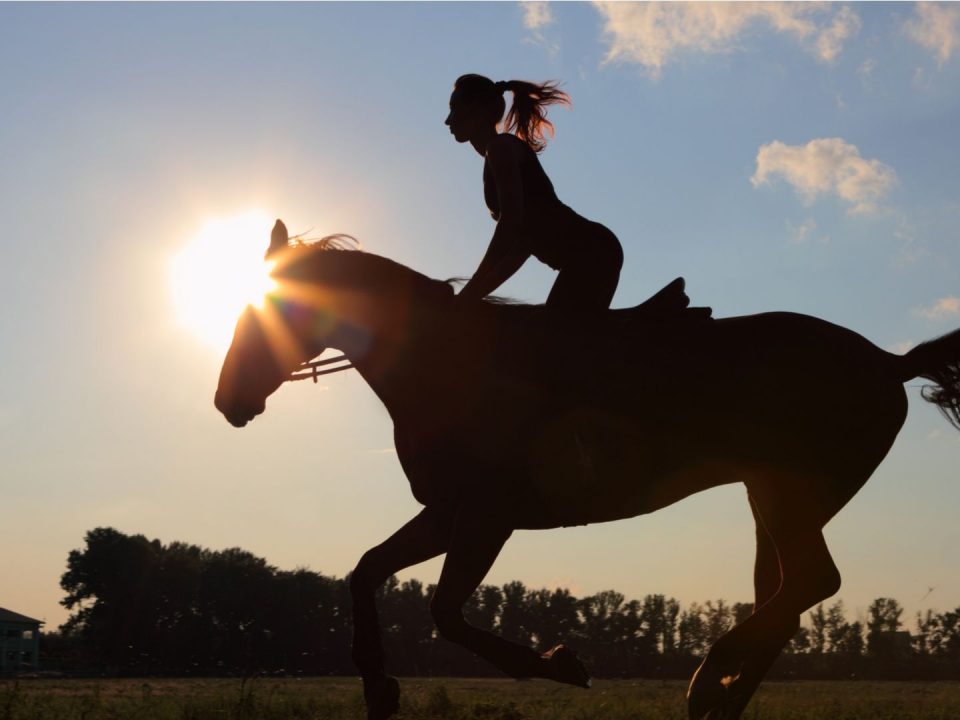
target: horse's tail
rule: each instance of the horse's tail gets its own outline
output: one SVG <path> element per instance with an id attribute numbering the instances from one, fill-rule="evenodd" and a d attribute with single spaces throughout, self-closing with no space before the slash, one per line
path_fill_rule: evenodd
<path id="1" fill-rule="evenodd" d="M 916 377 L 920 377 L 932 381 L 933 385 L 924 386 L 922 393 L 923 398 L 937 405 L 946 418 L 960 430 L 960 328 L 941 337 L 922 343 L 898 359 L 901 381 L 905 382 Z"/>

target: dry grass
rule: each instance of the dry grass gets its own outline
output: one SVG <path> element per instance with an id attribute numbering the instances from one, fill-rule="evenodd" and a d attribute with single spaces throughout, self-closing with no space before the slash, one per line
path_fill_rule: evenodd
<path id="1" fill-rule="evenodd" d="M 363 720 L 365 716 L 359 680 L 344 678 L 261 678 L 253 679 L 38 680 L 0 681 L 0 720 Z M 593 690 L 586 691 L 542 681 L 518 682 L 496 679 L 409 679 L 402 681 L 403 693 L 400 720 L 686 720 L 683 682 L 642 680 L 596 681 Z M 878 682 L 797 682 L 764 684 L 744 716 L 748 720 L 953 720 L 960 717 L 960 683 Z"/>

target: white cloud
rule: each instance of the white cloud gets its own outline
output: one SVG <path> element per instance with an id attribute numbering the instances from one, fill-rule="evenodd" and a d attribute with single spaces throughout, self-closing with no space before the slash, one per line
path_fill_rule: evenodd
<path id="1" fill-rule="evenodd" d="M 756 171 L 750 181 L 756 188 L 779 176 L 795 188 L 808 205 L 820 195 L 834 194 L 850 205 L 849 212 L 854 215 L 877 211 L 877 203 L 896 184 L 896 174 L 893 169 L 879 161 L 862 158 L 856 146 L 838 138 L 819 138 L 800 146 L 791 146 L 777 141 L 761 146 L 756 157 Z"/>
<path id="2" fill-rule="evenodd" d="M 937 300 L 932 306 L 917 309 L 917 313 L 925 318 L 935 320 L 953 316 L 960 315 L 960 298 L 953 296 L 949 296 Z"/>
<path id="3" fill-rule="evenodd" d="M 941 67 L 960 46 L 960 6 L 926 2 L 921 2 L 914 6 L 915 12 L 913 17 L 905 23 L 904 27 L 908 36 L 920 45 L 934 53 Z"/>
<path id="4" fill-rule="evenodd" d="M 526 0 L 520 3 L 522 9 L 524 13 L 524 24 L 526 28 L 534 31 L 538 31 L 547 26 L 553 22 L 553 17 L 552 10 L 548 2 L 537 1 L 533 0 Z"/>
<path id="5" fill-rule="evenodd" d="M 723 53 L 735 50 L 740 35 L 753 25 L 765 25 L 776 32 L 788 34 L 800 42 L 819 59 L 826 62 L 833 62 L 841 51 L 843 42 L 860 29 L 860 17 L 847 6 L 837 6 L 827 3 L 779 3 L 757 2 L 715 3 L 639 3 L 594 1 L 595 6 L 604 20 L 604 33 L 610 42 L 605 62 L 632 62 L 643 66 L 649 75 L 658 77 L 669 60 L 681 52 Z"/>

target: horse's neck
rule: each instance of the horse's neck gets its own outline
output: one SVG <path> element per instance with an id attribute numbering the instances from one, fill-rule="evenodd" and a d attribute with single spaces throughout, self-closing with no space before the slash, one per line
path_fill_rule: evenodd
<path id="1" fill-rule="evenodd" d="M 448 304 L 453 293 L 440 288 L 418 287 L 409 292 L 369 295 L 363 303 L 353 303 L 347 321 L 362 336 L 367 335 L 369 342 L 365 347 L 343 348 L 360 374 L 385 405 L 395 421 L 407 416 L 422 404 L 438 371 L 438 363 L 444 363 L 443 352 L 438 352 L 448 315 Z"/>

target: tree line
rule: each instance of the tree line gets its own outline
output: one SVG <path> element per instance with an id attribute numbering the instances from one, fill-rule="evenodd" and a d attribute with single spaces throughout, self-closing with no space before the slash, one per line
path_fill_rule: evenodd
<path id="1" fill-rule="evenodd" d="M 348 578 L 340 579 L 305 569 L 282 571 L 239 547 L 217 552 L 181 542 L 166 543 L 99 527 L 86 533 L 84 548 L 71 551 L 61 583 L 70 617 L 58 632 L 43 635 L 41 652 L 44 668 L 84 673 L 197 675 L 267 673 L 353 675 L 351 607 Z M 751 613 L 753 604 L 718 600 L 681 606 L 677 600 L 656 593 L 631 601 L 613 590 L 578 598 L 566 589 L 531 589 L 516 580 L 501 586 L 482 585 L 463 608 L 469 623 L 545 651 L 560 641 L 574 648 L 598 677 L 688 677 L 711 643 Z M 872 603 L 865 622 L 847 620 L 842 601 L 813 609 L 773 670 L 773 677 L 956 678 L 960 672 L 960 611 L 919 613 L 912 633 L 904 629 L 903 609 L 895 599 L 879 598 Z M 478 676 L 498 674 L 490 666 L 437 635 L 428 607 L 434 586 L 391 578 L 376 596 L 389 672 L 403 676 Z"/>

